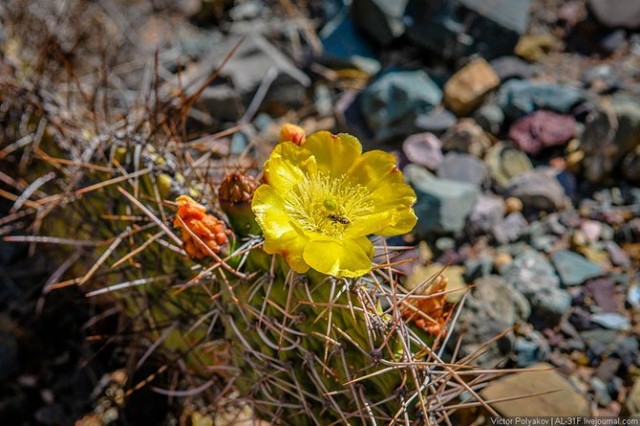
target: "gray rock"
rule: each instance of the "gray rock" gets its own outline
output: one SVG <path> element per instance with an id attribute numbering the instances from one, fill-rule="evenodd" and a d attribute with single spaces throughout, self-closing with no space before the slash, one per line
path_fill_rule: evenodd
<path id="1" fill-rule="evenodd" d="M 515 340 L 513 349 L 516 359 L 516 364 L 518 368 L 524 368 L 532 365 L 536 363 L 548 360 L 551 353 L 550 345 L 541 333 L 532 330 L 525 336 L 518 336 Z"/>
<path id="2" fill-rule="evenodd" d="M 408 134 L 412 132 L 416 117 L 427 112 L 440 103 L 443 93 L 433 80 L 422 70 L 416 71 L 391 71 L 383 75 L 366 88 L 362 93 L 360 99 L 361 112 L 370 129 L 376 133 L 377 138 L 384 138 L 395 133 Z"/>
<path id="3" fill-rule="evenodd" d="M 468 183 L 481 186 L 485 183 L 489 176 L 487 166 L 481 160 L 470 154 L 453 152 L 450 152 L 445 155 L 442 163 L 438 170 L 438 177 L 455 181 Z"/>
<path id="4" fill-rule="evenodd" d="M 460 2 L 470 10 L 489 19 L 499 26 L 503 28 L 511 31 L 519 36 L 525 33 L 528 28 L 530 0 L 497 0 L 489 4 L 482 0 L 460 0 Z M 492 35 L 496 37 L 497 33 Z"/>
<path id="5" fill-rule="evenodd" d="M 503 143 L 499 142 L 488 150 L 484 160 L 488 167 L 491 176 L 500 187 L 505 188 L 514 177 L 523 175 L 533 170 L 533 166 L 528 156 L 524 153 L 516 149 L 507 146 Z"/>
<path id="6" fill-rule="evenodd" d="M 446 58 L 455 58 L 464 54 L 464 49 L 457 40 L 457 34 L 464 34 L 464 27 L 456 15 L 458 5 L 448 0 L 433 0 L 428 2 L 421 0 L 410 0 L 405 10 L 405 20 L 407 27 L 406 32 L 409 39 L 418 45 L 437 53 Z"/>
<path id="7" fill-rule="evenodd" d="M 371 75 L 375 74 L 380 70 L 381 66 L 380 62 L 378 61 L 372 48 L 357 30 L 348 13 L 346 7 L 323 27 L 319 34 L 323 46 L 322 61 L 331 66 L 354 66 Z"/>
<path id="8" fill-rule="evenodd" d="M 530 78 L 534 72 L 534 67 L 526 61 L 514 56 L 505 56 L 492 60 L 490 63 L 499 77 L 503 82 L 510 79 L 521 79 L 525 80 Z"/>
<path id="9" fill-rule="evenodd" d="M 325 84 L 319 84 L 315 86 L 313 99 L 314 105 L 317 111 L 320 116 L 330 116 L 333 112 L 334 99 L 333 98 L 330 90 Z"/>
<path id="10" fill-rule="evenodd" d="M 579 335 L 586 345 L 589 352 L 590 352 L 596 357 L 606 357 L 615 353 L 617 348 L 619 332 L 615 330 L 601 329 L 593 329 L 593 330 L 580 331 Z"/>
<path id="11" fill-rule="evenodd" d="M 612 401 L 608 391 L 607 386 L 600 378 L 594 376 L 590 380 L 590 384 L 595 396 L 595 400 L 599 405 L 604 407 L 609 405 Z"/>
<path id="12" fill-rule="evenodd" d="M 581 138 L 581 148 L 585 154 L 583 163 L 587 179 L 593 182 L 600 182 L 614 170 L 625 155 L 640 145 L 640 98 L 635 98 L 625 95 L 615 95 L 611 100 L 610 106 L 603 104 L 587 118 L 587 123 Z"/>
<path id="13" fill-rule="evenodd" d="M 571 286 L 583 284 L 587 279 L 597 277 L 603 274 L 604 270 L 601 266 L 591 262 L 584 257 L 568 250 L 559 250 L 552 255 L 552 260 L 554 265 L 560 276 L 562 283 L 566 286 Z"/>
<path id="14" fill-rule="evenodd" d="M 485 152 L 491 147 L 491 141 L 480 126 L 472 119 L 462 119 L 446 133 L 442 136 L 443 149 L 450 151 L 467 152 L 479 158 L 483 157 Z"/>
<path id="15" fill-rule="evenodd" d="M 410 136 L 403 142 L 403 151 L 408 159 L 413 163 L 423 166 L 432 171 L 436 171 L 441 165 L 443 161 L 442 146 L 442 142 L 436 136 L 431 133 L 421 133 Z"/>
<path id="16" fill-rule="evenodd" d="M 640 360 L 639 353 L 640 345 L 637 336 L 628 336 L 617 339 L 616 344 L 614 353 L 622 362 L 627 368 L 633 364 L 638 365 Z M 618 332 L 612 331 L 616 334 Z"/>
<path id="17" fill-rule="evenodd" d="M 243 132 L 237 132 L 231 137 L 230 148 L 230 153 L 233 155 L 240 155 L 249 145 L 250 141 L 248 136 Z"/>
<path id="18" fill-rule="evenodd" d="M 518 323 L 527 319 L 531 313 L 531 309 L 525 297 L 518 291 L 498 276 L 492 275 L 477 280 L 465 303 L 454 331 L 455 335 L 462 336 L 461 355 L 464 356 L 472 354 L 493 338 Z M 508 335 L 496 344 L 489 346 L 488 350 L 475 361 L 484 366 L 493 366 L 509 353 L 513 342 L 513 336 Z"/>
<path id="19" fill-rule="evenodd" d="M 528 222 L 520 212 L 515 212 L 510 214 L 492 228 L 493 237 L 501 244 L 507 244 L 518 240 L 522 236 L 526 234 L 528 227 Z"/>
<path id="20" fill-rule="evenodd" d="M 379 43 L 386 46 L 405 32 L 405 26 L 402 19 L 408 0 L 353 0 L 351 7 L 351 14 L 352 18 L 358 27 Z"/>
<path id="21" fill-rule="evenodd" d="M 638 285 L 634 285 L 630 287 L 629 288 L 627 295 L 627 301 L 636 311 L 640 311 L 640 286 Z"/>
<path id="22" fill-rule="evenodd" d="M 237 120 L 241 117 L 245 110 L 242 99 L 238 91 L 226 84 L 212 86 L 206 87 L 200 96 L 197 102 L 198 106 L 202 106 L 205 110 L 210 112 L 215 118 L 225 121 L 233 121 Z"/>
<path id="23" fill-rule="evenodd" d="M 635 29 L 640 27 L 640 3 L 635 0 L 589 0 L 588 3 L 591 11 L 599 22 L 608 27 L 621 27 L 631 29 Z"/>
<path id="24" fill-rule="evenodd" d="M 508 117 L 513 119 L 518 118 L 538 110 L 543 109 L 564 113 L 570 112 L 572 108 L 586 99 L 586 94 L 583 90 L 571 86 L 555 84 L 535 82 L 523 80 L 511 80 L 504 84 L 500 89 L 498 93 L 498 103 Z"/>
<path id="25" fill-rule="evenodd" d="M 511 54 L 520 36 L 525 32 L 528 25 L 530 0 L 497 0 L 490 3 L 480 0 L 461 0 L 457 1 L 441 0 L 410 0 L 406 9 L 407 34 L 412 41 L 448 59 L 455 59 L 475 53 L 489 59 Z"/>
<path id="26" fill-rule="evenodd" d="M 569 205 L 569 201 L 563 188 L 555 177 L 555 170 L 549 169 L 539 168 L 512 178 L 509 182 L 506 192 L 509 196 L 518 197 L 526 208 L 549 211 L 554 211 L 562 209 Z"/>
<path id="27" fill-rule="evenodd" d="M 423 236 L 433 233 L 456 233 L 462 231 L 466 220 L 475 202 L 478 192 L 477 186 L 471 184 L 436 178 L 424 168 L 414 165 L 409 165 L 404 170 L 405 176 L 416 192 L 417 198 L 415 209 L 418 221 L 415 231 L 418 235 Z"/>
<path id="28" fill-rule="evenodd" d="M 560 288 L 560 282 L 552 266 L 545 256 L 533 250 L 526 250 L 514 258 L 516 259 L 501 271 L 501 275 L 528 299 L 534 311 L 554 323 L 567 311 L 571 304 L 571 298 L 569 294 Z"/>
<path id="29" fill-rule="evenodd" d="M 447 250 L 450 250 L 455 248 L 456 244 L 455 240 L 452 238 L 446 237 L 442 237 L 437 239 L 435 243 L 435 247 L 439 250 L 443 252 Z"/>
<path id="30" fill-rule="evenodd" d="M 468 220 L 469 225 L 472 231 L 477 232 L 489 232 L 497 225 L 501 222 L 506 211 L 506 207 L 504 202 L 501 197 L 490 195 L 480 194 L 477 199 L 470 213 Z"/>
<path id="31" fill-rule="evenodd" d="M 629 256 L 618 244 L 613 241 L 607 241 L 603 244 L 605 248 L 609 254 L 611 262 L 616 266 L 629 267 L 631 264 L 631 260 Z"/>
<path id="32" fill-rule="evenodd" d="M 595 313 L 591 315 L 590 320 L 594 323 L 608 329 L 624 331 L 629 331 L 631 328 L 631 323 L 629 319 L 625 316 L 618 313 L 608 312 L 603 312 L 599 313 Z"/>
<path id="33" fill-rule="evenodd" d="M 620 359 L 614 358 L 608 358 L 603 360 L 597 368 L 595 373 L 595 377 L 597 377 L 601 380 L 606 383 L 610 381 L 614 377 L 615 377 L 622 363 Z"/>
<path id="34" fill-rule="evenodd" d="M 602 64 L 587 69 L 582 73 L 581 78 L 582 82 L 588 87 L 592 88 L 600 93 L 610 90 L 618 85 L 618 80 L 619 78 L 615 69 L 609 64 Z"/>
<path id="35" fill-rule="evenodd" d="M 474 113 L 473 117 L 478 124 L 484 131 L 494 135 L 497 135 L 501 131 L 505 118 L 504 114 L 501 108 L 496 105 L 489 104 L 481 107 Z"/>
<path id="36" fill-rule="evenodd" d="M 550 235 L 535 235 L 531 236 L 530 241 L 531 246 L 537 250 L 549 253 L 553 249 L 560 238 L 554 235 Z"/>
<path id="37" fill-rule="evenodd" d="M 275 93 L 282 94 L 279 90 L 283 86 L 291 91 L 296 86 L 303 90 L 310 86 L 311 79 L 277 48 L 260 35 L 254 34 L 243 41 L 233 55 L 221 69 L 220 75 L 233 83 L 234 88 L 243 95 L 250 94 L 262 83 L 269 70 L 273 69 L 277 76 L 269 91 L 270 96 Z M 221 65 L 230 51 L 242 38 L 233 36 L 228 38 L 222 43 L 217 44 L 201 62 L 211 64 L 211 69 L 207 69 L 207 74 L 203 75 L 203 79 L 208 77 L 211 70 Z M 296 97 L 298 102 L 304 98 L 297 91 L 290 96 Z"/>
<path id="38" fill-rule="evenodd" d="M 246 2 L 241 2 L 232 8 L 229 12 L 230 17 L 233 21 L 250 20 L 258 18 L 265 15 L 269 13 L 269 11 L 264 4 L 260 1 L 244 1 Z"/>
<path id="39" fill-rule="evenodd" d="M 426 114 L 419 115 L 414 122 L 415 127 L 426 132 L 431 132 L 440 135 L 454 126 L 457 121 L 457 117 L 451 112 L 445 109 L 438 109 L 430 111 Z"/>

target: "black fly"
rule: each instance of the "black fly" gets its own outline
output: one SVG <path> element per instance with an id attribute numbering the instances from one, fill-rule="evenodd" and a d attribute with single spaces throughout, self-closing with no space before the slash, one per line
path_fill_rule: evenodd
<path id="1" fill-rule="evenodd" d="M 350 224 L 350 220 L 342 216 L 335 214 L 330 214 L 326 217 L 329 219 L 334 222 L 339 223 L 345 225 Z"/>

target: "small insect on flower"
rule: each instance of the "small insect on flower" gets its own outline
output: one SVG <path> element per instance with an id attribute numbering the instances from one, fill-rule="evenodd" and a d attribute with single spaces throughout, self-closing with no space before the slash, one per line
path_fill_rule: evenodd
<path id="1" fill-rule="evenodd" d="M 206 214 L 206 207 L 198 203 L 191 198 L 185 195 L 181 195 L 176 200 L 178 207 L 177 216 L 173 223 L 174 227 L 182 229 L 181 235 L 181 239 L 184 243 L 184 249 L 191 258 L 196 259 L 202 259 L 214 253 L 219 253 L 223 245 L 227 243 L 229 230 L 227 230 L 223 221 L 210 214 Z"/>
<path id="2" fill-rule="evenodd" d="M 361 143 L 352 136 L 345 134 L 333 135 L 325 130 L 309 135 L 301 145 L 285 140 L 275 147 L 264 167 L 263 184 L 257 188 L 252 201 L 252 209 L 265 238 L 264 249 L 269 254 L 281 254 L 295 272 L 304 273 L 310 268 L 325 274 L 337 277 L 356 277 L 364 275 L 372 269 L 373 245 L 366 236 L 373 234 L 384 236 L 400 235 L 411 231 L 417 220 L 412 208 L 416 200 L 415 193 L 405 182 L 393 155 L 379 150 L 362 153 Z"/>
<path id="3" fill-rule="evenodd" d="M 346 225 L 350 224 L 350 220 L 344 217 L 340 216 L 336 214 L 331 214 L 327 216 L 329 219 L 335 222 L 340 223 L 344 225 Z"/>

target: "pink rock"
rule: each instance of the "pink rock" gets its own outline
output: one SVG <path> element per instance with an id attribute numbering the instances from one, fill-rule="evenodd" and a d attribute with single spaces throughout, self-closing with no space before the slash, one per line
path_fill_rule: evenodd
<path id="1" fill-rule="evenodd" d="M 594 243 L 599 239 L 602 232 L 602 225 L 600 222 L 591 220 L 586 220 L 581 223 L 580 228 L 589 243 Z"/>
<path id="2" fill-rule="evenodd" d="M 529 154 L 536 154 L 544 148 L 554 146 L 563 145 L 576 135 L 576 130 L 575 119 L 571 116 L 558 114 L 553 112 L 540 110 L 517 120 L 511 127 L 509 131 L 509 136 L 521 150 Z"/>
<path id="3" fill-rule="evenodd" d="M 421 133 L 410 136 L 403 142 L 403 150 L 407 158 L 413 163 L 424 166 L 430 170 L 435 171 L 439 168 L 443 161 L 442 142 L 433 133 Z"/>

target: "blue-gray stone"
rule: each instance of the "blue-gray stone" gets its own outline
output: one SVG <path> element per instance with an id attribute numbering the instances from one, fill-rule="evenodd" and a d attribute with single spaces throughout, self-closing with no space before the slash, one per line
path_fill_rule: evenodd
<path id="1" fill-rule="evenodd" d="M 573 286 L 583 284 L 587 279 L 597 277 L 603 274 L 604 270 L 601 266 L 591 262 L 581 255 L 568 250 L 560 250 L 552 255 L 552 260 L 554 265 L 560 276 L 562 283 L 566 286 Z"/>
<path id="2" fill-rule="evenodd" d="M 600 378 L 594 376 L 590 379 L 590 383 L 591 387 L 594 392 L 595 399 L 597 403 L 601 406 L 608 406 L 612 401 L 608 391 L 607 386 Z"/>
<path id="3" fill-rule="evenodd" d="M 241 132 L 236 132 L 232 137 L 230 147 L 230 151 L 232 155 L 240 155 L 248 146 L 250 142 L 248 137 L 245 133 Z"/>
<path id="4" fill-rule="evenodd" d="M 253 123 L 254 126 L 258 132 L 262 132 L 270 128 L 275 123 L 272 117 L 268 114 L 264 113 L 260 113 L 254 118 Z"/>
<path id="5" fill-rule="evenodd" d="M 526 234 L 528 227 L 528 223 L 524 216 L 519 212 L 513 212 L 506 217 L 492 228 L 492 232 L 496 240 L 501 244 L 507 244 L 518 240 L 522 236 Z"/>
<path id="6" fill-rule="evenodd" d="M 547 341 L 538 331 L 531 331 L 525 336 L 519 336 L 515 339 L 513 350 L 516 356 L 516 363 L 518 368 L 524 368 L 536 363 L 546 361 L 549 357 L 551 350 Z"/>
<path id="7" fill-rule="evenodd" d="M 525 208 L 538 210 L 551 211 L 559 210 L 567 206 L 569 201 L 563 188 L 555 177 L 556 171 L 552 169 L 543 168 L 539 168 L 514 177 L 509 182 L 506 192 L 509 196 L 517 197 L 522 201 Z"/>
<path id="8" fill-rule="evenodd" d="M 634 285 L 629 288 L 629 289 L 627 293 L 627 301 L 634 309 L 639 310 L 640 310 L 640 285 Z"/>
<path id="9" fill-rule="evenodd" d="M 518 118 L 531 113 L 540 109 L 550 110 L 562 113 L 568 113 L 578 104 L 586 101 L 586 93 L 581 89 L 565 85 L 536 82 L 524 80 L 512 80 L 505 83 L 500 89 L 498 93 L 498 103 L 507 116 L 513 119 Z"/>
<path id="10" fill-rule="evenodd" d="M 494 135 L 500 134 L 505 118 L 504 114 L 501 108 L 496 105 L 489 104 L 481 107 L 474 113 L 473 117 L 477 123 L 481 126 L 483 130 Z"/>
<path id="11" fill-rule="evenodd" d="M 526 30 L 528 24 L 530 0 L 494 0 L 490 2 L 483 0 L 461 0 L 457 1 L 445 0 L 410 0 L 406 8 L 405 19 L 407 26 L 407 34 L 410 40 L 419 45 L 437 53 L 445 58 L 452 59 L 475 53 L 489 59 L 504 55 L 511 54 L 519 38 Z"/>
<path id="12" fill-rule="evenodd" d="M 493 258 L 489 256 L 484 256 L 477 258 L 469 258 L 464 261 L 465 272 L 464 274 L 466 282 L 470 282 L 478 278 L 487 276 L 491 274 L 494 266 Z"/>
<path id="13" fill-rule="evenodd" d="M 487 342 L 506 330 L 529 317 L 531 313 L 531 308 L 525 297 L 511 285 L 498 276 L 491 275 L 476 280 L 461 312 L 456 326 L 453 331 L 461 340 L 460 352 L 462 356 L 481 353 L 482 355 L 473 361 L 485 366 L 494 366 L 511 352 L 511 348 L 514 339 L 512 335 L 507 335 L 497 343 L 484 348 Z"/>
<path id="14" fill-rule="evenodd" d="M 616 28 L 622 27 L 630 29 L 635 29 L 640 28 L 640 3 L 636 0 L 589 0 L 588 3 L 591 11 L 598 21 L 604 25 L 609 27 Z"/>
<path id="15" fill-rule="evenodd" d="M 438 177 L 455 181 L 469 183 L 474 185 L 481 186 L 487 181 L 489 174 L 488 169 L 483 161 L 470 154 L 454 152 L 449 152 L 444 157 L 443 161 L 438 169 L 437 173 Z"/>
<path id="16" fill-rule="evenodd" d="M 506 207 L 504 201 L 501 197 L 490 195 L 480 194 L 475 203 L 469 216 L 469 225 L 472 232 L 489 232 L 502 221 L 503 218 L 506 211 Z"/>
<path id="17" fill-rule="evenodd" d="M 417 116 L 414 124 L 419 129 L 424 131 L 433 133 L 438 135 L 444 133 L 455 125 L 457 121 L 457 117 L 451 112 L 445 109 L 440 109 L 438 110 L 434 110 L 422 115 Z"/>
<path id="18" fill-rule="evenodd" d="M 425 71 L 421 70 L 411 71 L 396 71 L 387 72 L 371 84 L 361 93 L 360 100 L 361 112 L 370 129 L 374 131 L 379 138 L 398 132 L 407 134 L 412 133 L 416 117 L 429 111 L 441 102 L 442 96 L 441 90 Z"/>
<path id="19" fill-rule="evenodd" d="M 372 75 L 379 71 L 381 66 L 372 48 L 360 34 L 356 28 L 349 15 L 347 10 L 343 9 L 332 20 L 327 23 L 319 33 L 323 47 L 322 61 L 330 65 L 341 66 L 354 66 Z"/>
<path id="20" fill-rule="evenodd" d="M 313 100 L 316 110 L 320 116 L 330 116 L 333 112 L 333 107 L 334 103 L 330 89 L 326 85 L 322 84 L 318 84 L 315 88 L 314 93 Z"/>
<path id="21" fill-rule="evenodd" d="M 538 313 L 554 322 L 558 321 L 571 305 L 571 296 L 565 291 L 560 288 L 560 282 L 551 264 L 544 255 L 533 250 L 525 250 L 515 257 L 514 261 L 500 271 L 505 280 L 510 283 L 524 295 L 530 302 L 534 312 Z"/>
<path id="22" fill-rule="evenodd" d="M 503 57 L 497 58 L 491 61 L 490 64 L 502 82 L 507 80 L 516 78 L 519 79 L 529 79 L 533 74 L 535 69 L 531 64 L 515 56 L 505 56 Z"/>
<path id="23" fill-rule="evenodd" d="M 420 166 L 410 165 L 404 169 L 406 178 L 416 192 L 417 198 L 415 209 L 419 221 L 414 230 L 418 235 L 423 236 L 434 233 L 456 233 L 463 230 L 467 218 L 474 204 L 479 191 L 475 185 L 437 178 Z"/>
<path id="24" fill-rule="evenodd" d="M 598 182 L 609 176 L 619 164 L 623 157 L 640 145 L 640 98 L 623 94 L 611 97 L 610 106 L 603 106 L 591 114 L 581 138 L 581 148 L 585 153 L 584 165 L 585 169 L 585 176 L 592 182 Z M 615 115 L 615 123 L 610 117 L 612 111 Z"/>
<path id="25" fill-rule="evenodd" d="M 403 16 L 408 0 L 353 0 L 351 7 L 351 16 L 360 29 L 368 34 L 372 38 L 382 45 L 386 45 L 402 35 L 405 30 L 405 26 L 403 22 Z"/>
<path id="26" fill-rule="evenodd" d="M 631 329 L 631 323 L 628 317 L 618 313 L 608 312 L 598 312 L 600 313 L 595 313 L 590 316 L 590 320 L 595 323 L 605 328 L 610 329 L 616 330 L 627 331 Z"/>

